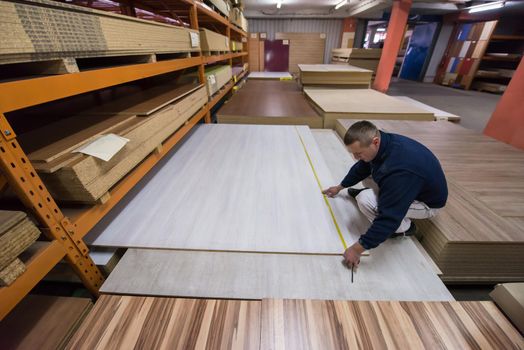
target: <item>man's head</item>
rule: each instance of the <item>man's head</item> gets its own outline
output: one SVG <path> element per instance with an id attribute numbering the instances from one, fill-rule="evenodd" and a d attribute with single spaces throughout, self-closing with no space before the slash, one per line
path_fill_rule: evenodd
<path id="1" fill-rule="evenodd" d="M 380 145 L 380 133 L 375 125 L 368 121 L 360 121 L 353 124 L 346 133 L 344 138 L 344 142 L 349 151 L 352 153 L 357 160 L 362 160 L 366 162 L 372 161 L 377 155 Z"/>

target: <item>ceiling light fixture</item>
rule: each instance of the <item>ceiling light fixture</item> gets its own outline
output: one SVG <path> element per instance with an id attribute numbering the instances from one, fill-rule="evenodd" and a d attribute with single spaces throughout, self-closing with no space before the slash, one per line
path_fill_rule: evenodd
<path id="1" fill-rule="evenodd" d="M 387 30 L 384 28 L 377 28 L 376 31 L 379 32 L 384 32 Z"/>
<path id="2" fill-rule="evenodd" d="M 499 1 L 495 2 L 489 3 L 473 6 L 467 8 L 469 13 L 474 13 L 492 10 L 504 7 L 505 5 L 505 1 Z"/>
<path id="3" fill-rule="evenodd" d="M 282 5 L 282 1 L 277 1 L 276 7 L 278 8 L 276 9 L 280 9 Z"/>
<path id="4" fill-rule="evenodd" d="M 336 3 L 335 10 L 337 10 L 348 3 L 348 0 L 344 0 L 342 1 L 337 4 Z"/>

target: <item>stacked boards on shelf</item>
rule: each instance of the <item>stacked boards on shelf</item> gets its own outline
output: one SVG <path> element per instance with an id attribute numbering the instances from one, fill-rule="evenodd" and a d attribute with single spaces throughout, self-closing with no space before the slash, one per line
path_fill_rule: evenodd
<path id="1" fill-rule="evenodd" d="M 206 87 L 207 85 L 208 96 L 211 97 L 215 94 L 233 78 L 233 74 L 232 67 L 228 65 L 218 65 L 214 66 L 210 66 L 205 68 L 205 75 L 207 82 Z"/>
<path id="2" fill-rule="evenodd" d="M 200 30 L 200 43 L 202 52 L 210 54 L 211 53 L 218 53 L 218 52 L 222 53 L 230 51 L 230 45 L 229 38 L 226 36 L 204 28 Z"/>
<path id="3" fill-rule="evenodd" d="M 0 11 L 2 15 L 3 31 L 10 34 L 0 37 L 0 64 L 74 58 L 165 53 L 190 52 L 200 51 L 197 40 L 191 40 L 191 36 L 198 36 L 198 31 L 111 13 L 49 0 L 29 1 L 8 1 L 0 1 Z M 38 28 L 34 27 L 34 23 L 39 23 Z"/>
<path id="4" fill-rule="evenodd" d="M 334 129 L 336 124 L 336 120 L 341 118 L 352 119 L 375 119 L 410 120 L 434 120 L 433 113 L 387 95 L 371 89 L 331 89 L 305 88 L 304 92 L 307 97 L 324 118 L 324 128 L 329 128 Z"/>
<path id="5" fill-rule="evenodd" d="M 366 89 L 370 87 L 371 80 L 373 72 L 369 70 L 356 67 L 349 65 L 321 64 L 310 65 L 300 64 L 298 66 L 300 74 L 300 83 L 304 86 L 321 86 L 340 87 Z"/>
<path id="6" fill-rule="evenodd" d="M 164 141 L 204 106 L 208 99 L 204 86 L 196 84 L 162 85 L 136 92 L 100 105 L 19 136 L 22 145 L 29 150 L 28 157 L 51 193 L 56 200 L 72 202 L 93 203 L 104 199 L 111 187 L 115 184 L 152 152 L 160 147 Z M 97 141 L 106 134 L 114 134 L 129 140 L 113 157 L 106 161 L 90 155 L 74 152 L 80 147 Z M 50 143 L 47 137 L 51 134 L 63 136 Z"/>
<path id="7" fill-rule="evenodd" d="M 289 33 L 277 32 L 275 35 L 275 40 L 283 40 L 284 44 L 289 43 L 289 71 L 292 73 L 298 73 L 299 71 L 298 64 L 320 64 L 324 63 L 324 56 L 326 41 L 326 33 Z"/>
<path id="8" fill-rule="evenodd" d="M 227 18 L 230 16 L 231 7 L 229 1 L 230 0 L 206 0 L 220 13 Z"/>
<path id="9" fill-rule="evenodd" d="M 241 9 L 237 7 L 234 7 L 230 9 L 229 18 L 232 23 L 246 32 L 248 31 L 248 23 Z"/>
<path id="10" fill-rule="evenodd" d="M 524 281 L 524 236 L 521 231 L 524 220 L 524 196 L 521 180 L 524 176 L 524 155 L 518 150 L 510 146 L 462 127 L 456 124 L 443 121 L 429 122 L 399 121 L 375 121 L 376 125 L 383 130 L 411 137 L 427 146 L 440 160 L 448 181 L 449 195 L 447 203 L 434 218 L 417 222 L 419 230 L 423 235 L 421 243 L 442 271 L 442 280 L 450 282 L 491 282 Z M 336 131 L 343 136 L 353 120 L 337 120 Z M 499 169 L 508 169 L 503 173 Z M 464 167 L 466 161 L 468 166 Z"/>
<path id="11" fill-rule="evenodd" d="M 40 235 L 40 231 L 24 212 L 0 210 L 0 287 L 10 285 L 21 275 L 25 272 L 26 268 L 24 262 L 18 257 L 33 244 Z"/>

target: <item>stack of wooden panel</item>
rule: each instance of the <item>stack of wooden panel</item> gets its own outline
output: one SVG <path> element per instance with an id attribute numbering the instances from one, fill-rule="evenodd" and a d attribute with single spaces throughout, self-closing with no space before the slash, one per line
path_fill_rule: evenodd
<path id="1" fill-rule="evenodd" d="M 524 190 L 522 186 L 524 175 L 524 153 L 508 145 L 446 121 L 429 122 L 397 121 L 373 121 L 380 129 L 410 137 L 424 144 L 438 157 L 446 174 L 449 192 L 447 204 L 434 219 L 417 221 L 418 230 L 424 235 L 421 242 L 443 273 L 442 279 L 451 282 L 493 282 L 524 281 L 524 236 L 522 228 L 524 224 Z M 337 120 L 337 130 L 342 136 L 354 121 L 348 120 Z"/>
<path id="2" fill-rule="evenodd" d="M 232 23 L 236 25 L 240 28 L 247 32 L 248 28 L 248 23 L 241 9 L 237 7 L 233 7 L 235 8 L 231 8 L 229 18 Z"/>
<path id="3" fill-rule="evenodd" d="M 207 81 L 207 89 L 209 97 L 213 96 L 217 92 L 232 79 L 232 67 L 228 65 L 218 65 L 211 67 L 206 67 L 205 74 Z"/>
<path id="4" fill-rule="evenodd" d="M 2 349 L 8 350 L 15 349 L 64 349 L 69 341 L 90 311 L 93 305 L 90 299 L 82 298 L 36 295 L 27 295 L 0 324 L 0 334 Z"/>
<path id="5" fill-rule="evenodd" d="M 349 61 L 350 56 L 353 49 L 351 48 L 334 48 L 336 49 L 332 49 L 331 58 L 331 63 L 336 64 L 347 64 Z"/>
<path id="6" fill-rule="evenodd" d="M 242 51 L 243 49 L 243 43 L 238 41 L 232 41 L 232 46 L 231 50 L 235 52 Z"/>
<path id="7" fill-rule="evenodd" d="M 324 128 L 335 128 L 336 120 L 341 118 L 352 119 L 382 119 L 405 120 L 434 120 L 434 115 L 430 112 L 416 107 L 410 104 L 372 89 L 327 89 L 305 88 L 304 92 L 313 104 L 316 109 L 324 116 Z"/>
<path id="8" fill-rule="evenodd" d="M 2 21 L 2 35 L 0 39 L 0 64 L 68 58 L 108 56 L 154 53 L 163 53 L 196 51 L 201 50 L 194 40 L 192 45 L 191 35 L 198 35 L 197 31 L 110 13 L 48 0 L 28 1 L 0 1 L 0 10 Z"/>
<path id="9" fill-rule="evenodd" d="M 326 36 L 324 33 L 276 33 L 275 38 L 277 40 L 289 40 L 289 71 L 293 73 L 298 73 L 299 71 L 298 64 L 320 64 L 324 63 L 324 56 Z"/>
<path id="10" fill-rule="evenodd" d="M 61 120 L 20 136 L 21 143 L 32 149 L 35 142 L 40 144 L 51 134 L 60 133 L 62 137 L 55 142 L 38 147 L 27 156 L 31 161 L 55 199 L 65 201 L 92 203 L 103 197 L 112 187 L 148 155 L 161 146 L 162 142 L 179 128 L 208 101 L 204 87 L 197 84 L 188 84 L 180 86 L 160 85 L 98 106 L 74 116 Z M 124 137 L 130 140 L 117 154 L 107 161 L 79 153 L 71 153 L 82 145 L 88 144 L 102 135 L 110 133 Z"/>
<path id="11" fill-rule="evenodd" d="M 24 212 L 0 210 L 0 286 L 7 286 L 11 284 L 21 275 L 25 272 L 25 264 L 17 257 L 34 243 L 40 234 L 39 230 L 27 216 Z"/>
<path id="12" fill-rule="evenodd" d="M 320 86 L 334 86 L 356 88 L 369 88 L 373 72 L 372 71 L 348 65 L 322 64 L 312 65 L 299 64 L 300 77 L 300 81 L 303 86 L 315 85 Z"/>
<path id="13" fill-rule="evenodd" d="M 230 5 L 228 1 L 229 0 L 208 0 L 218 11 L 218 12 L 222 14 L 226 17 L 229 17 L 230 11 Z"/>
<path id="14" fill-rule="evenodd" d="M 376 73 L 377 68 L 381 57 L 382 49 L 360 49 L 354 48 L 351 52 L 348 62 L 351 65 L 362 68 L 371 70 Z"/>
<path id="15" fill-rule="evenodd" d="M 200 29 L 200 38 L 201 48 L 203 52 L 230 52 L 230 47 L 229 38 L 223 35 L 212 31 L 207 29 Z"/>
<path id="16" fill-rule="evenodd" d="M 248 44 L 248 60 L 250 71 L 264 71 L 264 40 L 260 37 L 260 33 L 249 33 Z"/>

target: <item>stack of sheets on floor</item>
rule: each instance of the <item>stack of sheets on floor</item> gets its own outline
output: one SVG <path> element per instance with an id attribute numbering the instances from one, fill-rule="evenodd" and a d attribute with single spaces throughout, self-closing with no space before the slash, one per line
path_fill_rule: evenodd
<path id="1" fill-rule="evenodd" d="M 524 223 L 524 191 L 522 185 L 524 174 L 524 153 L 503 143 L 446 121 L 428 122 L 400 121 L 373 121 L 380 129 L 410 137 L 424 144 L 438 157 L 446 174 L 448 183 L 449 197 L 446 205 L 433 219 L 417 221 L 417 225 L 423 237 L 421 243 L 442 271 L 442 279 L 451 282 L 495 282 L 524 281 L 524 236 L 522 228 Z M 338 120 L 336 129 L 342 137 L 354 121 L 350 120 Z"/>
<path id="2" fill-rule="evenodd" d="M 349 65 L 323 64 L 308 65 L 304 64 L 299 64 L 300 77 L 300 81 L 303 86 L 308 86 L 312 85 L 319 86 L 345 87 L 354 88 L 369 88 L 373 72 L 369 70 L 356 67 Z"/>
<path id="3" fill-rule="evenodd" d="M 68 58 L 110 56 L 155 53 L 165 53 L 199 51 L 200 47 L 191 42 L 191 35 L 198 35 L 198 31 L 112 13 L 48 0 L 36 1 L 0 1 L 0 11 L 2 18 L 2 35 L 0 39 L 0 64 Z"/>
<path id="4" fill-rule="evenodd" d="M 182 86 L 162 85 L 135 93 L 92 108 L 81 113 L 45 126 L 19 137 L 23 146 L 34 150 L 27 156 L 56 200 L 89 203 L 95 202 L 106 194 L 113 186 L 179 128 L 205 105 L 207 98 L 204 87 L 197 84 L 187 84 Z M 80 153 L 73 153 L 78 147 L 88 144 L 105 134 L 115 134 L 130 140 L 108 161 Z M 45 142 L 48 136 L 62 133 L 61 138 L 50 144 Z"/>
<path id="5" fill-rule="evenodd" d="M 350 65 L 370 70 L 372 70 L 375 74 L 381 57 L 382 49 L 362 49 L 354 48 L 351 52 L 348 62 Z"/>
<path id="6" fill-rule="evenodd" d="M 334 64 L 344 65 L 348 63 L 349 62 L 349 58 L 353 49 L 351 48 L 334 48 L 336 49 L 332 49 L 331 56 L 331 63 Z"/>
<path id="7" fill-rule="evenodd" d="M 0 323 L 0 336 L 2 349 L 65 349 L 69 341 L 90 311 L 93 305 L 90 299 L 86 298 L 34 295 L 28 295 Z"/>
<path id="8" fill-rule="evenodd" d="M 399 100 L 395 98 L 371 89 L 325 89 L 305 88 L 304 92 L 316 108 L 324 117 L 324 128 L 335 128 L 336 120 L 340 118 L 355 119 L 382 119 L 405 120 L 434 120 L 434 116 L 431 112 L 415 107 L 408 103 Z"/>
<path id="9" fill-rule="evenodd" d="M 218 66 L 206 67 L 205 71 L 205 75 L 207 80 L 207 89 L 209 97 L 213 96 L 216 93 L 225 85 L 232 79 L 232 67 L 228 65 L 216 65 Z"/>
<path id="10" fill-rule="evenodd" d="M 37 240 L 40 234 L 39 230 L 24 212 L 14 211 L 8 211 L 0 210 L 0 286 L 7 286 L 13 283 L 18 277 L 24 273 L 26 269 L 24 263 L 18 257 Z"/>

